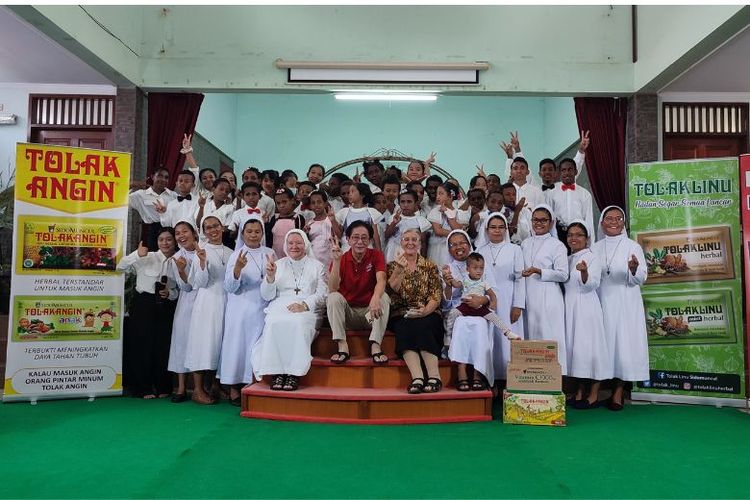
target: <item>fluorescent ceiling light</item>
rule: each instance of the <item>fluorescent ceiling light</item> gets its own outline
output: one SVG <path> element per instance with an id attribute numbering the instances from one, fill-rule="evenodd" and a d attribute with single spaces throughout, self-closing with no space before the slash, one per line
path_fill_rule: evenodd
<path id="1" fill-rule="evenodd" d="M 334 94 L 335 99 L 339 100 L 358 101 L 437 101 L 437 95 L 417 94 L 403 94 L 387 93 L 383 94 L 369 93 L 343 93 L 343 94 Z"/>

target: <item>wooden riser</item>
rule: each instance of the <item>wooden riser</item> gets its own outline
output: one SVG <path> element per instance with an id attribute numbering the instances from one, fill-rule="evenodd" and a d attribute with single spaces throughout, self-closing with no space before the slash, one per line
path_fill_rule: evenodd
<path id="1" fill-rule="evenodd" d="M 300 379 L 300 386 L 317 386 L 347 388 L 405 388 L 410 384 L 412 379 L 408 369 L 404 362 L 400 360 L 391 360 L 385 365 L 374 365 L 370 358 L 359 359 L 353 358 L 343 364 L 336 364 L 325 358 L 314 358 L 309 373 Z M 439 367 L 441 378 L 445 387 L 455 385 L 456 379 L 456 365 L 444 360 L 442 360 Z M 262 380 L 269 385 L 272 377 L 265 376 Z"/>
<path id="2" fill-rule="evenodd" d="M 293 392 L 271 391 L 266 384 L 260 383 L 242 389 L 242 415 L 246 417 L 285 420 L 346 423 L 426 423 L 478 421 L 491 420 L 491 391 L 483 391 L 462 393 L 449 389 L 433 394 L 408 395 L 404 390 L 384 389 L 341 389 L 322 387 L 306 387 Z"/>
<path id="3" fill-rule="evenodd" d="M 337 342 L 333 341 L 331 329 L 321 328 L 318 335 L 312 344 L 311 349 L 312 355 L 315 357 L 329 358 L 338 351 Z M 347 331 L 347 343 L 349 350 L 351 356 L 357 358 L 368 357 L 371 352 L 369 340 L 370 331 Z M 395 336 L 390 332 L 386 332 L 381 347 L 384 353 L 390 358 L 395 358 Z"/>

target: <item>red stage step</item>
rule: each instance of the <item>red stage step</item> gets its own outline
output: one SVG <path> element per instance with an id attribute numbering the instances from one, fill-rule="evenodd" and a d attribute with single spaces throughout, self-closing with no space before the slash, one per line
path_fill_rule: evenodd
<path id="1" fill-rule="evenodd" d="M 242 391 L 242 417 L 280 420 L 343 423 L 393 424 L 462 422 L 491 420 L 492 392 L 488 391 L 459 392 L 453 386 L 456 380 L 456 366 L 448 361 L 439 361 L 440 377 L 446 387 L 441 392 L 410 395 L 405 391 L 412 378 L 404 362 L 395 358 L 395 337 L 387 331 L 380 348 L 390 359 L 387 365 L 375 365 L 370 358 L 369 331 L 347 331 L 347 341 L 352 358 L 343 364 L 334 364 L 329 357 L 337 351 L 337 344 L 332 340 L 330 330 L 323 328 L 310 348 L 314 357 L 309 373 L 300 379 L 300 388 L 296 391 L 271 391 L 269 385 L 269 376 L 260 382 L 245 387 Z"/>
<path id="2" fill-rule="evenodd" d="M 447 387 L 437 393 L 410 395 L 403 389 L 346 389 L 316 386 L 301 387 L 296 391 L 272 391 L 266 383 L 257 383 L 246 387 L 242 390 L 243 416 L 253 418 L 340 423 L 429 423 L 483 421 L 492 419 L 491 410 L 492 393 L 488 391 L 462 392 Z"/>
<path id="3" fill-rule="evenodd" d="M 317 357 L 313 359 L 311 368 L 307 375 L 301 378 L 300 386 L 313 386 L 347 388 L 386 388 L 407 387 L 411 380 L 411 376 L 405 362 L 399 359 L 390 359 L 386 365 L 375 365 L 370 358 L 352 358 L 343 364 L 334 364 L 329 358 Z M 441 379 L 446 386 L 454 385 L 456 378 L 456 365 L 442 359 L 439 363 Z M 270 377 L 263 377 L 266 383 L 270 383 Z"/>

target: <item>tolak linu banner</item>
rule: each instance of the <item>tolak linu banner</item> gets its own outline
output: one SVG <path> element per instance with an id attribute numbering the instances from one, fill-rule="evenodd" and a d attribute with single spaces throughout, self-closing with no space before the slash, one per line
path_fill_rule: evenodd
<path id="1" fill-rule="evenodd" d="M 647 284 L 642 288 L 649 342 L 650 380 L 635 384 L 632 398 L 640 400 L 745 406 L 745 339 L 743 334 L 740 220 L 740 191 L 738 159 L 727 159 L 690 160 L 631 164 L 628 171 L 630 236 L 642 246 L 648 266 Z"/>

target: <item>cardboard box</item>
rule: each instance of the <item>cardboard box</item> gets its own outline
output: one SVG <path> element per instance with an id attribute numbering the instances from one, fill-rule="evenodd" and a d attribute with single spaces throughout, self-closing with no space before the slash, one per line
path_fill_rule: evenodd
<path id="1" fill-rule="evenodd" d="M 515 340 L 510 342 L 511 348 L 511 357 L 510 362 L 516 364 L 535 364 L 558 363 L 558 349 L 557 342 L 553 340 Z"/>
<path id="2" fill-rule="evenodd" d="M 503 394 L 503 422 L 511 424 L 558 426 L 566 426 L 565 394 L 561 392 L 528 393 L 505 390 Z"/>
<path id="3" fill-rule="evenodd" d="M 512 362 L 508 364 L 507 373 L 507 389 L 513 391 L 562 391 L 562 378 L 561 367 L 557 362 L 541 364 L 517 364 Z"/>

